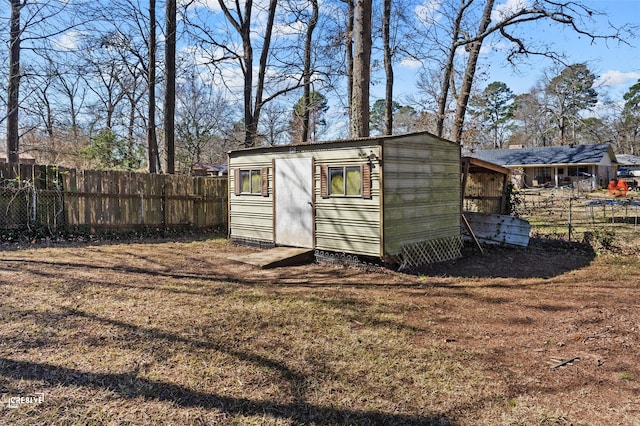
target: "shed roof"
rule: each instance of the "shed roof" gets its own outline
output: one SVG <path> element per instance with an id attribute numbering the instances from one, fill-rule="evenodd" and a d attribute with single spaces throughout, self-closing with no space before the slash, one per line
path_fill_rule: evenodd
<path id="1" fill-rule="evenodd" d="M 502 174 L 509 175 L 511 172 L 511 170 L 500 165 L 476 158 L 466 156 L 462 158 L 463 169 L 468 168 L 470 172 L 485 172 L 489 171 L 496 172 Z"/>
<path id="2" fill-rule="evenodd" d="M 385 140 L 394 140 L 412 138 L 418 136 L 427 136 L 432 139 L 437 140 L 445 144 L 460 145 L 454 142 L 437 136 L 429 132 L 423 131 L 419 132 L 391 135 L 383 135 L 349 139 L 343 139 L 327 141 L 311 142 L 296 144 L 270 145 L 265 145 L 253 147 L 236 149 L 228 152 L 229 156 L 233 157 L 249 152 L 278 152 L 285 151 L 294 152 L 299 149 L 302 150 L 328 149 L 367 144 L 384 145 Z"/>
<path id="3" fill-rule="evenodd" d="M 610 144 L 598 144 L 594 145 L 578 145 L 543 147 L 488 150 L 482 150 L 476 151 L 470 156 L 489 162 L 506 166 L 558 165 L 596 164 L 600 163 L 605 155 L 609 155 L 610 159 L 615 163 L 615 156 Z"/>

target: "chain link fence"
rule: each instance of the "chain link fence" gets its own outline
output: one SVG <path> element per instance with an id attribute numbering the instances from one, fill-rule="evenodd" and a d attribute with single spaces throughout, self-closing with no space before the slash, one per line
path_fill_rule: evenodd
<path id="1" fill-rule="evenodd" d="M 626 197 L 615 197 L 605 191 L 588 192 L 584 191 L 577 191 L 569 187 L 537 190 L 524 190 L 517 193 L 515 214 L 531 222 L 531 235 L 556 238 L 572 241 L 589 241 L 595 239 L 605 240 L 610 242 L 616 237 L 621 244 L 632 244 L 636 234 L 640 231 L 640 201 L 635 199 L 636 192 L 629 192 Z"/>
<path id="2" fill-rule="evenodd" d="M 12 177 L 6 177 L 7 173 L 2 173 L 0 180 L 0 229 L 4 234 L 9 236 L 23 232 L 36 233 L 46 232 L 44 233 L 55 234 L 64 224 L 64 207 L 63 193 L 59 182 L 46 185 L 46 181 L 35 179 L 31 176 L 26 177 L 16 174 Z"/>

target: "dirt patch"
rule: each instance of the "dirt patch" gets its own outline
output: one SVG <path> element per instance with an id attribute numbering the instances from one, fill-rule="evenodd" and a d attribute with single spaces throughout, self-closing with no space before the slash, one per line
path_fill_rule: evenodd
<path id="1" fill-rule="evenodd" d="M 426 266 L 416 269 L 411 273 L 433 276 L 443 276 L 467 278 L 475 277 L 482 278 L 551 278 L 587 266 L 595 258 L 596 253 L 591 245 L 580 243 L 571 243 L 560 240 L 533 238 L 528 247 L 501 246 L 497 245 L 483 247 L 483 253 L 474 245 L 467 243 L 463 249 L 462 257 L 458 259 Z"/>

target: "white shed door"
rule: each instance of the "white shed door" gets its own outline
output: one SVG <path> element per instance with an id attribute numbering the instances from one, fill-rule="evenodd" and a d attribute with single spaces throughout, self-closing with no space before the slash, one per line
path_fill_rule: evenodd
<path id="1" fill-rule="evenodd" d="M 313 210 L 312 199 L 313 177 L 313 163 L 311 158 L 294 158 L 290 159 L 275 159 L 275 244 L 280 245 L 309 248 L 313 248 Z"/>

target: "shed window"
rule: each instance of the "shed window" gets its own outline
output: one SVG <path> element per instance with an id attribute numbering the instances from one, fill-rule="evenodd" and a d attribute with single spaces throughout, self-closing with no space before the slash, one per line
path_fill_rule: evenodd
<path id="1" fill-rule="evenodd" d="M 371 173 L 369 164 L 363 164 L 365 165 L 332 167 L 322 166 L 321 171 L 321 195 L 323 198 L 332 197 L 359 197 L 369 199 L 371 198 Z"/>
<path id="2" fill-rule="evenodd" d="M 268 196 L 268 188 L 267 171 L 266 167 L 261 169 L 235 169 L 235 195 L 246 194 L 253 194 L 265 196 Z"/>
<path id="3" fill-rule="evenodd" d="M 328 171 L 329 175 L 329 195 L 346 196 L 360 196 L 361 194 L 362 181 L 361 176 L 361 170 L 359 166 L 353 167 L 329 167 Z"/>

